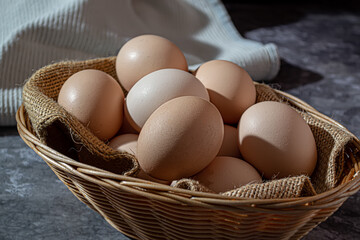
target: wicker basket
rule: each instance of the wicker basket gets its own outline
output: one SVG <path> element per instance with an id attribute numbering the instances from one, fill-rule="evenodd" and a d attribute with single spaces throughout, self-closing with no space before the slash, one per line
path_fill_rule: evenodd
<path id="1" fill-rule="evenodd" d="M 321 222 L 325 220 L 338 209 L 347 198 L 358 191 L 360 187 L 359 169 L 360 165 L 360 141 L 344 127 L 330 118 L 320 113 L 304 102 L 288 94 L 278 90 L 273 90 L 280 96 L 287 100 L 294 106 L 317 118 L 337 126 L 351 135 L 353 139 L 343 149 L 348 159 L 348 171 L 344 174 L 338 186 L 314 196 L 280 199 L 249 199 L 187 190 L 168 186 L 128 176 L 112 173 L 74 160 L 58 152 L 46 145 L 37 138 L 23 105 L 18 109 L 16 117 L 19 134 L 29 147 L 33 149 L 50 167 L 78 199 L 103 216 L 107 222 L 116 229 L 128 236 L 138 239 L 298 239 L 304 236 Z"/>

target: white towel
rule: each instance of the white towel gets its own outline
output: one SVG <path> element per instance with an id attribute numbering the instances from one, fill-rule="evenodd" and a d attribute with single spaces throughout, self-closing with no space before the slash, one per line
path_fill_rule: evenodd
<path id="1" fill-rule="evenodd" d="M 38 69 L 46 65 L 62 60 L 79 60 L 116 55 L 122 45 L 131 38 L 146 33 L 156 34 L 167 38 L 172 41 L 184 52 L 191 69 L 206 61 L 214 59 L 222 59 L 232 61 L 245 68 L 255 80 L 270 80 L 276 75 L 279 69 L 279 57 L 275 45 L 270 43 L 265 45 L 257 42 L 245 39 L 238 33 L 220 0 L 106 0 L 102 1 L 94 0 L 35 0 L 31 1 L 23 0 L 2 0 L 0 13 L 0 126 L 15 125 L 15 113 L 21 103 L 21 92 L 24 81 L 28 78 Z"/>

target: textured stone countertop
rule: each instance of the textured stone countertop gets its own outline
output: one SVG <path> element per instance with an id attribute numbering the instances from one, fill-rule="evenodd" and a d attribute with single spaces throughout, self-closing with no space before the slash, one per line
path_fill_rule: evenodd
<path id="1" fill-rule="evenodd" d="M 359 10 L 350 5 L 340 8 L 335 5 L 318 6 L 276 5 L 243 5 L 233 1 L 225 1 L 228 10 L 239 32 L 247 38 L 266 43 L 272 42 L 276 44 L 282 59 L 280 72 L 271 85 L 298 97 L 345 126 L 358 137 L 360 137 L 360 17 Z M 128 239 L 109 225 L 103 218 L 80 202 L 76 198 L 55 175 L 40 157 L 35 154 L 19 137 L 15 128 L 3 128 L 0 132 L 0 239 L 124 239 Z M 305 239 L 317 239 L 360 239 L 360 191 L 347 200 L 334 214 L 308 234 Z"/>

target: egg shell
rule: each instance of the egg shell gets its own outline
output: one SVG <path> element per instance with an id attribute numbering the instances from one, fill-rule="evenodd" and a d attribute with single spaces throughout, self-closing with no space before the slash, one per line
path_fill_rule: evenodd
<path id="1" fill-rule="evenodd" d="M 237 124 L 243 112 L 249 107 L 255 103 L 256 99 L 256 90 L 253 82 L 249 74 L 242 68 L 236 64 L 225 60 L 212 60 L 201 65 L 196 71 L 195 75 L 204 85 L 208 89 L 210 100 L 219 110 L 225 123 L 230 124 Z"/>
<path id="2" fill-rule="evenodd" d="M 217 155 L 220 156 L 230 156 L 232 157 L 241 158 L 241 155 L 238 144 L 238 131 L 235 127 L 225 124 L 224 127 L 224 136 L 223 140 L 222 145 Z"/>
<path id="3" fill-rule="evenodd" d="M 112 148 L 116 150 L 122 152 L 126 152 L 135 155 L 137 146 L 138 134 L 122 134 L 117 136 L 112 139 L 111 140 L 108 145 Z"/>
<path id="4" fill-rule="evenodd" d="M 225 192 L 242 186 L 251 183 L 261 183 L 262 179 L 261 177 L 255 168 L 245 161 L 241 159 L 227 156 L 218 156 L 204 169 L 193 177 L 194 179 L 199 181 L 199 183 L 203 185 L 217 193 Z"/>
<path id="5" fill-rule="evenodd" d="M 187 62 L 183 53 L 174 43 L 167 39 L 160 36 L 152 35 L 142 35 L 131 39 L 122 46 L 116 58 L 116 73 L 121 84 L 128 92 L 134 84 L 143 77 L 148 74 L 159 69 L 172 68 L 180 69 L 186 71 L 188 70 Z"/>
<path id="6" fill-rule="evenodd" d="M 131 154 L 136 155 L 137 146 L 138 134 L 123 134 L 115 137 L 110 141 L 108 145 L 115 150 L 119 151 L 120 152 L 126 152 Z M 170 181 L 159 180 L 148 175 L 141 169 L 140 169 L 136 177 L 146 180 L 163 184 L 169 185 Z"/>
<path id="7" fill-rule="evenodd" d="M 316 165 L 317 159 L 317 152 L 315 140 L 310 128 L 300 114 L 286 104 L 272 101 L 267 101 L 258 103 L 247 109 L 242 116 L 238 127 L 239 135 L 239 146 L 242 157 L 256 168 L 268 179 L 295 176 L 302 174 L 311 175 Z"/>
<path id="8" fill-rule="evenodd" d="M 137 158 L 142 169 L 149 175 L 158 179 L 167 180 L 171 181 L 177 179 L 185 178 L 193 175 L 201 170 L 205 167 L 214 159 L 220 148 L 223 138 L 224 131 L 223 122 L 220 114 L 214 105 L 202 98 L 193 96 L 184 96 L 170 100 L 162 105 L 149 117 L 139 135 L 137 153 Z"/>
<path id="9" fill-rule="evenodd" d="M 122 125 L 118 133 L 118 135 L 125 134 L 139 134 L 140 130 L 140 128 L 136 127 L 138 128 L 136 128 L 132 126 L 137 126 L 132 120 L 130 116 L 128 114 L 126 106 L 126 98 L 125 98 L 123 110 L 123 120 Z"/>
<path id="10" fill-rule="evenodd" d="M 142 128 L 149 116 L 162 104 L 174 98 L 182 96 L 196 96 L 201 97 L 208 101 L 209 101 L 209 96 L 207 91 L 203 84 L 198 79 L 188 72 L 176 69 L 161 69 L 145 76 L 134 85 L 128 93 L 125 103 L 125 117 L 132 127 L 138 131 Z"/>
<path id="11" fill-rule="evenodd" d="M 146 180 L 153 182 L 159 183 L 167 185 L 170 185 L 171 183 L 171 181 L 157 179 L 153 177 L 152 177 L 146 173 L 140 168 L 139 173 L 138 171 L 137 178 L 138 178 Z"/>
<path id="12" fill-rule="evenodd" d="M 92 133 L 100 139 L 105 141 L 113 137 L 121 127 L 123 119 L 123 114 L 124 94 L 118 82 L 113 77 L 106 73 L 99 70 L 89 69 L 77 72 L 68 78 L 62 86 L 58 96 L 58 103 L 67 111 L 81 122 L 85 126 L 89 128 Z"/>

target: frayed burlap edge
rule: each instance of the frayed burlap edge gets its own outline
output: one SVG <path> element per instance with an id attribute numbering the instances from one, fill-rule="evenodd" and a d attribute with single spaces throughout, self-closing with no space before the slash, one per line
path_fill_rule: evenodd
<path id="1" fill-rule="evenodd" d="M 268 181 L 261 183 L 257 183 L 249 184 L 239 187 L 239 188 L 221 193 L 220 194 L 225 196 L 234 197 L 248 198 L 255 199 L 264 199 L 287 198 L 292 198 L 299 197 L 312 196 L 316 194 L 316 192 L 311 183 L 310 178 L 304 175 L 292 177 L 275 180 Z M 214 193 L 214 192 L 201 184 L 197 180 L 191 179 L 181 179 L 172 183 L 171 186 L 188 190 L 201 192 Z"/>
<path id="2" fill-rule="evenodd" d="M 263 183 L 249 184 L 241 187 L 237 189 L 226 192 L 222 194 L 226 196 L 237 197 L 249 198 L 258 199 L 263 199 L 286 198 L 292 198 L 297 197 L 312 196 L 316 194 L 309 177 L 302 175 L 300 176 L 292 177 L 275 180 L 267 181 Z"/>
<path id="3" fill-rule="evenodd" d="M 177 180 L 172 182 L 171 185 L 172 187 L 184 189 L 192 191 L 214 193 L 214 192 L 201 184 L 197 181 L 198 180 L 184 178 L 184 179 Z"/>

